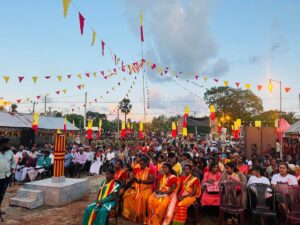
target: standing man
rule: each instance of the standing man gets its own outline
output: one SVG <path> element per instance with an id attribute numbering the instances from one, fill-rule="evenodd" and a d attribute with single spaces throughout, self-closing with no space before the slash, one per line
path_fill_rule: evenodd
<path id="1" fill-rule="evenodd" d="M 9 141 L 9 139 L 4 137 L 0 136 L 0 207 L 4 197 L 7 187 L 9 183 L 10 177 L 15 171 L 16 166 L 16 162 L 14 157 L 14 153 L 10 150 Z M 0 208 L 0 215 L 4 214 L 4 213 Z"/>

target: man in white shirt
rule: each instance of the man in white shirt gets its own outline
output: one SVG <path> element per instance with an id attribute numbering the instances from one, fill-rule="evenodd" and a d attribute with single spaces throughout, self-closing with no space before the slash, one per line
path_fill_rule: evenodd
<path id="1" fill-rule="evenodd" d="M 276 188 L 278 182 L 284 183 L 288 183 L 290 185 L 298 185 L 298 182 L 295 176 L 288 174 L 288 168 L 287 164 L 283 163 L 280 163 L 279 168 L 279 174 L 277 174 L 273 175 L 271 182 L 272 186 Z"/>
<path id="2" fill-rule="evenodd" d="M 269 179 L 263 176 L 261 176 L 261 173 L 262 169 L 260 167 L 256 166 L 252 168 L 252 174 L 253 174 L 249 179 L 247 185 L 248 186 L 252 184 L 265 184 L 270 185 L 270 183 Z"/>

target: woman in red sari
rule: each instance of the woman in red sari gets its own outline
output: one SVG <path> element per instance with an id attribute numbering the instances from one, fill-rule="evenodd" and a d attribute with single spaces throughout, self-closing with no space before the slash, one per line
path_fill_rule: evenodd
<path id="1" fill-rule="evenodd" d="M 134 169 L 130 175 L 130 179 L 129 183 L 131 183 L 130 187 L 125 191 L 123 199 L 124 199 L 123 210 L 122 215 L 126 218 L 136 223 L 146 222 L 146 215 L 147 203 L 148 199 L 152 192 L 152 186 L 154 179 L 154 175 L 151 169 L 147 167 L 148 162 L 148 158 L 141 158 L 140 163 L 140 168 Z"/>
<path id="2" fill-rule="evenodd" d="M 198 178 L 192 175 L 191 170 L 192 170 L 192 166 L 188 164 L 187 163 L 184 167 L 184 175 L 180 176 L 181 184 L 177 194 L 177 200 L 174 212 L 173 220 L 172 225 L 184 225 L 186 221 L 187 217 L 187 211 L 190 206 L 196 201 L 196 199 L 200 197 L 201 191 L 201 187 L 200 182 Z"/>
<path id="3" fill-rule="evenodd" d="M 206 205 L 213 206 L 219 206 L 220 204 L 220 199 L 218 190 L 219 182 L 221 177 L 221 173 L 219 171 L 219 165 L 214 162 L 212 162 L 209 167 L 209 171 L 205 173 L 203 177 L 202 184 L 205 188 L 202 195 L 201 201 L 201 205 L 204 206 L 208 206 Z"/>
<path id="4" fill-rule="evenodd" d="M 240 156 L 238 156 L 237 159 L 237 169 L 245 175 L 249 174 L 249 166 L 243 163 L 243 158 Z"/>
<path id="5" fill-rule="evenodd" d="M 148 216 L 147 225 L 157 225 L 168 224 L 171 222 L 176 202 L 176 191 L 178 186 L 177 181 L 178 183 L 178 179 L 175 174 L 175 173 L 172 169 L 172 165 L 169 163 L 164 163 L 163 166 L 164 175 L 159 175 L 157 184 L 158 183 L 157 187 L 156 192 L 152 193 L 148 201 Z"/>

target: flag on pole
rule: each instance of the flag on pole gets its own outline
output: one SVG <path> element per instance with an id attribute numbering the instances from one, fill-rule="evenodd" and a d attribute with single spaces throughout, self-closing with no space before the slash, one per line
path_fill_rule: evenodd
<path id="1" fill-rule="evenodd" d="M 143 139 L 143 123 L 144 122 L 140 121 L 139 128 L 139 138 L 140 140 Z"/>
<path id="2" fill-rule="evenodd" d="M 65 115 L 64 120 L 64 134 L 66 134 L 67 128 L 67 119 Z"/>
<path id="3" fill-rule="evenodd" d="M 126 136 L 126 126 L 125 121 L 122 121 L 121 130 L 121 136 L 123 140 Z"/>
<path id="4" fill-rule="evenodd" d="M 92 139 L 92 134 L 93 130 L 92 132 L 93 123 L 93 119 L 88 119 L 87 135 L 87 139 L 90 140 Z"/>
<path id="5" fill-rule="evenodd" d="M 84 25 L 85 19 L 79 11 L 79 17 L 80 29 L 81 35 L 83 35 L 84 29 Z"/>
<path id="6" fill-rule="evenodd" d="M 214 105 L 210 105 L 209 109 L 210 107 L 210 117 L 211 121 L 214 121 L 215 119 L 215 109 Z"/>
<path id="7" fill-rule="evenodd" d="M 172 137 L 175 138 L 176 138 L 177 134 L 177 130 L 176 123 L 174 122 L 172 122 Z"/>
<path id="8" fill-rule="evenodd" d="M 36 134 L 38 130 L 39 117 L 38 113 L 34 113 L 33 118 L 32 129 L 33 129 Z"/>
<path id="9" fill-rule="evenodd" d="M 187 135 L 187 120 L 190 110 L 190 108 L 186 106 L 185 108 L 183 120 L 183 129 L 182 134 L 185 138 Z"/>
<path id="10" fill-rule="evenodd" d="M 144 42 L 143 25 L 143 18 L 142 11 L 140 11 L 140 28 L 141 42 Z"/>
<path id="11" fill-rule="evenodd" d="M 100 118 L 99 123 L 98 130 L 97 139 L 100 140 L 102 128 L 102 121 Z"/>

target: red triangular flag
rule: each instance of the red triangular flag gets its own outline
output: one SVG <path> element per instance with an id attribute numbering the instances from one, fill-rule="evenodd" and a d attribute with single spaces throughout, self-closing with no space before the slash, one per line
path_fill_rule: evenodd
<path id="1" fill-rule="evenodd" d="M 104 53 L 105 43 L 102 39 L 101 43 L 102 47 L 102 56 L 104 56 Z"/>
<path id="2" fill-rule="evenodd" d="M 67 75 L 68 79 L 70 79 L 72 75 L 68 74 L 70 75 Z"/>
<path id="3" fill-rule="evenodd" d="M 57 93 L 59 96 L 60 92 L 61 91 L 56 91 L 56 95 Z"/>
<path id="4" fill-rule="evenodd" d="M 125 68 L 123 60 L 122 63 L 122 71 L 125 72 Z"/>
<path id="5" fill-rule="evenodd" d="M 151 68 L 152 70 L 156 68 L 156 64 L 152 64 Z"/>
<path id="6" fill-rule="evenodd" d="M 80 91 L 81 88 L 81 85 L 77 85 L 77 87 Z"/>
<path id="7" fill-rule="evenodd" d="M 285 87 L 285 92 L 287 93 L 292 89 L 290 87 Z"/>
<path id="8" fill-rule="evenodd" d="M 21 102 L 21 99 L 19 99 L 15 101 L 17 101 L 17 103 L 19 103 Z"/>
<path id="9" fill-rule="evenodd" d="M 199 76 L 200 75 L 195 75 L 195 79 L 198 80 Z"/>
<path id="10" fill-rule="evenodd" d="M 240 82 L 237 82 L 235 83 L 237 88 L 240 86 Z"/>
<path id="11" fill-rule="evenodd" d="M 259 91 L 262 89 L 263 85 L 257 85 L 258 92 Z"/>
<path id="12" fill-rule="evenodd" d="M 216 79 L 212 79 L 216 82 L 218 82 L 220 80 Z"/>
<path id="13" fill-rule="evenodd" d="M 85 19 L 79 11 L 79 15 L 80 29 L 81 35 L 83 35 L 84 29 L 84 23 Z"/>
<path id="14" fill-rule="evenodd" d="M 85 73 L 86 77 L 88 77 L 89 79 L 90 75 L 89 73 Z"/>
<path id="15" fill-rule="evenodd" d="M 50 76 L 45 76 L 45 79 L 50 79 L 52 77 Z"/>
<path id="16" fill-rule="evenodd" d="M 104 75 L 104 79 L 107 79 L 109 77 L 105 76 Z"/>
<path id="17" fill-rule="evenodd" d="M 116 70 L 116 68 L 113 69 L 114 73 L 118 72 Z"/>
<path id="18" fill-rule="evenodd" d="M 101 76 L 104 76 L 104 71 L 99 72 L 103 75 Z"/>
<path id="19" fill-rule="evenodd" d="M 19 76 L 20 77 L 18 77 L 20 84 L 24 78 L 24 76 Z"/>
<path id="20" fill-rule="evenodd" d="M 40 99 L 41 96 L 36 96 L 37 99 Z"/>

